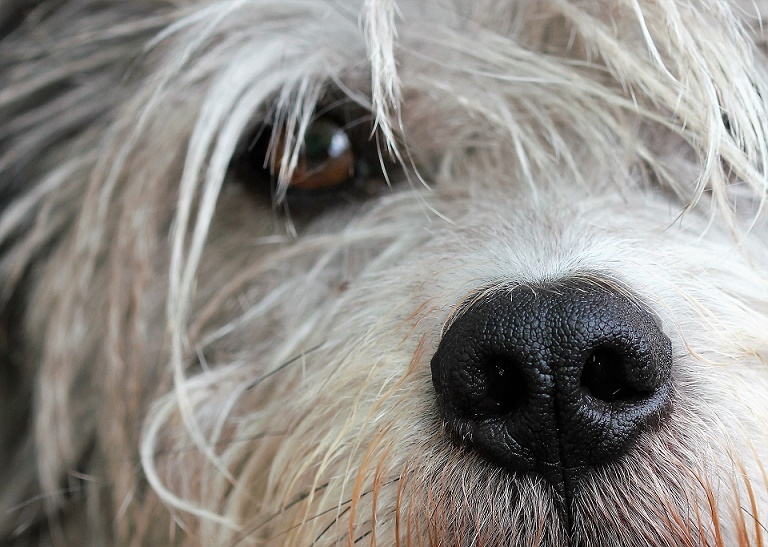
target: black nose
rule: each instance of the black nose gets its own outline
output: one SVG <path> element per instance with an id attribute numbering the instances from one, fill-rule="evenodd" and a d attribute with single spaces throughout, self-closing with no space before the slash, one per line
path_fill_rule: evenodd
<path id="1" fill-rule="evenodd" d="M 433 382 L 445 424 L 455 441 L 471 448 L 498 465 L 515 472 L 540 474 L 562 493 L 566 493 L 583 474 L 626 453 L 640 433 L 658 424 L 670 399 L 671 344 L 649 312 L 618 291 L 584 281 L 570 280 L 547 286 L 525 287 L 497 291 L 471 305 L 447 329 L 431 362 Z"/>

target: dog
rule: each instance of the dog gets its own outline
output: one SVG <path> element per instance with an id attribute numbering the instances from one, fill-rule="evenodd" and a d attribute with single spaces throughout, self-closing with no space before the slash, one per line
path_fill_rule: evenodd
<path id="1" fill-rule="evenodd" d="M 768 2 L 739 0 L 216 0 L 176 1 L 13 0 L 0 2 L 0 462 L 0 543 L 11 545 L 297 545 L 579 546 L 763 545 L 768 539 L 768 84 Z"/>

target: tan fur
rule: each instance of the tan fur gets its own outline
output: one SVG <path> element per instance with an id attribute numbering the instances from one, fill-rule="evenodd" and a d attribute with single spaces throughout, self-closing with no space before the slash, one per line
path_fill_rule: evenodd
<path id="1" fill-rule="evenodd" d="M 74 545 L 761 545 L 768 540 L 768 299 L 768 70 L 765 2 L 646 0 L 588 1 L 544 0 L 262 0 L 0 1 L 0 485 L 0 543 Z M 540 477 L 506 472 L 447 439 L 435 400 L 429 361 L 454 313 L 490 287 L 513 287 L 573 277 L 619 289 L 650 308 L 672 342 L 674 398 L 669 417 L 626 455 L 594 471 L 569 501 L 567 518 Z M 368 197 L 317 209 L 291 202 L 289 184 L 313 117 L 324 110 L 342 115 L 357 148 L 369 156 Z M 237 165 L 265 124 L 274 128 L 269 156 L 280 181 L 272 193 Z"/>

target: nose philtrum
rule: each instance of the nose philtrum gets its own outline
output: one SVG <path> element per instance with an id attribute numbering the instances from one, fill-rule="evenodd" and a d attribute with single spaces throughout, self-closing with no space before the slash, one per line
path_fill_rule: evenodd
<path id="1" fill-rule="evenodd" d="M 650 312 L 616 290 L 583 281 L 571 280 L 540 287 L 518 287 L 511 290 L 500 290 L 468 307 L 447 329 L 431 362 L 433 382 L 446 429 L 454 440 L 509 471 L 539 474 L 561 492 L 568 491 L 579 478 L 591 469 L 621 457 L 629 450 L 640 434 L 661 420 L 671 397 L 671 344 Z"/>

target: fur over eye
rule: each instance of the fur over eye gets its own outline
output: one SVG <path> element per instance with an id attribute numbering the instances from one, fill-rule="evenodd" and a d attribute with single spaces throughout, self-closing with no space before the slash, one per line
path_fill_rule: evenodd
<path id="1" fill-rule="evenodd" d="M 302 143 L 295 150 L 291 147 L 284 130 L 278 130 L 271 126 L 262 127 L 256 136 L 252 138 L 242 158 L 250 171 L 248 178 L 256 177 L 255 184 L 261 184 L 268 182 L 273 188 L 278 184 L 285 184 L 290 194 L 321 194 L 337 191 L 346 186 L 358 175 L 360 170 L 358 159 L 353 149 L 350 137 L 344 128 L 329 117 L 318 117 L 310 123 L 305 132 Z M 288 172 L 285 182 L 279 179 Z"/>
<path id="2" fill-rule="evenodd" d="M 344 129 L 330 119 L 321 118 L 311 123 L 307 130 L 302 144 L 298 154 L 298 161 L 289 182 L 289 188 L 295 189 L 308 190 L 328 189 L 335 188 L 349 181 L 355 174 L 355 159 L 350 140 Z M 285 142 L 281 139 L 275 152 L 273 172 L 278 172 L 284 161 L 290 161 L 283 154 Z"/>

